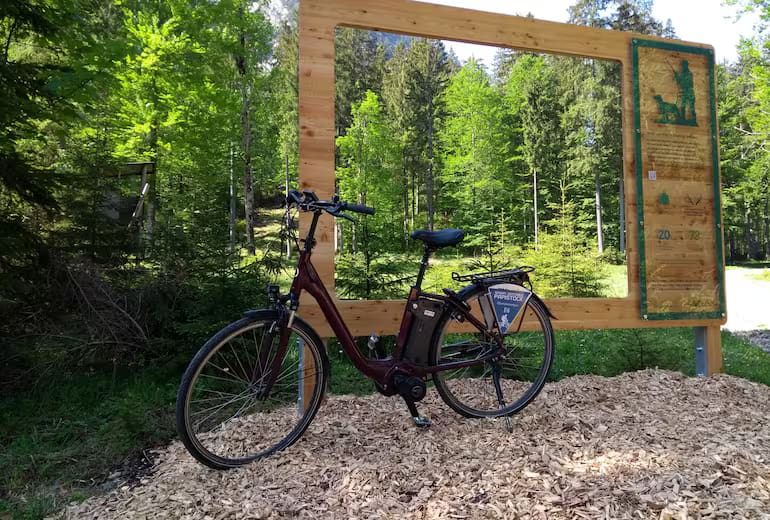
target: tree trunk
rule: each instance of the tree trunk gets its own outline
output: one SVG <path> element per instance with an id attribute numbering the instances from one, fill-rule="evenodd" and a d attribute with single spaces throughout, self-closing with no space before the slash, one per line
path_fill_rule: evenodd
<path id="1" fill-rule="evenodd" d="M 417 179 L 416 174 L 413 170 L 411 173 L 411 211 L 411 226 L 414 230 L 416 227 L 417 203 Z"/>
<path id="2" fill-rule="evenodd" d="M 600 173 L 598 167 L 595 172 L 595 196 L 596 218 L 598 249 L 600 254 L 604 252 L 602 221 L 602 209 L 601 186 Z"/>
<path id="3" fill-rule="evenodd" d="M 747 260 L 750 260 L 754 258 L 756 253 L 756 250 L 751 222 L 751 213 L 749 203 L 745 203 L 745 220 L 744 227 L 745 241 L 747 249 Z"/>
<path id="4" fill-rule="evenodd" d="M 409 200 L 408 179 L 408 175 L 405 164 L 402 163 L 402 172 L 403 188 L 402 192 L 403 202 L 403 226 L 404 248 L 405 252 L 409 250 Z"/>
<path id="5" fill-rule="evenodd" d="M 735 232 L 732 228 L 729 231 L 729 259 L 728 259 L 731 264 L 735 262 L 736 252 L 736 245 Z"/>
<path id="6" fill-rule="evenodd" d="M 231 142 L 230 149 L 230 167 L 229 172 L 230 176 L 229 197 L 230 195 L 229 206 L 229 248 L 231 254 L 235 251 L 236 235 L 236 223 L 237 199 L 235 175 L 234 160 L 234 147 Z"/>
<path id="7" fill-rule="evenodd" d="M 285 224 L 287 233 L 286 234 L 286 258 L 290 260 L 291 254 L 291 239 L 288 232 L 291 222 L 289 209 L 289 205 L 287 203 L 286 205 Z M 290 187 L 289 166 L 289 157 L 287 152 L 285 159 L 285 194 L 288 195 Z M 335 249 L 337 246 L 337 228 L 335 225 Z"/>
<path id="8" fill-rule="evenodd" d="M 537 174 L 536 170 L 533 170 L 533 190 L 534 212 L 534 242 L 536 251 L 538 247 L 538 213 L 537 180 Z"/>
<path id="9" fill-rule="evenodd" d="M 156 115 L 153 120 L 150 132 L 150 150 L 151 160 L 154 164 L 154 173 L 148 176 L 148 188 L 144 204 L 146 209 L 145 218 L 145 244 L 151 247 L 154 242 L 157 202 L 157 186 L 158 164 L 159 147 L 158 146 L 158 131 L 159 123 Z"/>
<path id="10" fill-rule="evenodd" d="M 253 179 L 251 149 L 251 123 L 248 90 L 245 77 L 243 78 L 244 84 L 242 87 L 242 108 L 241 119 L 242 141 L 242 154 L 244 165 L 244 176 L 243 180 L 244 188 L 244 202 L 246 222 L 247 248 L 249 254 L 254 256 L 255 252 L 254 223 L 254 204 Z"/>
<path id="11" fill-rule="evenodd" d="M 241 55 L 235 56 L 236 65 L 241 78 L 241 154 L 244 165 L 244 176 L 243 176 L 247 247 L 248 253 L 253 256 L 256 252 L 254 234 L 254 200 L 251 143 L 251 116 L 250 112 L 251 106 L 247 59 L 247 37 L 245 33 L 241 33 L 239 37 Z M 245 17 L 245 12 L 243 6 L 239 10 L 240 17 Z"/>
<path id="12" fill-rule="evenodd" d="M 765 246 L 764 250 L 765 256 L 765 260 L 770 259 L 770 196 L 765 196 L 765 211 L 762 219 L 765 225 Z"/>
<path id="13" fill-rule="evenodd" d="M 426 181 L 427 187 L 427 200 L 428 222 L 428 228 L 431 232 L 434 228 L 434 207 L 433 203 L 434 197 L 434 192 L 433 149 L 433 128 L 434 124 L 433 117 L 433 100 L 431 94 L 431 99 L 429 100 L 428 127 L 428 172 Z"/>

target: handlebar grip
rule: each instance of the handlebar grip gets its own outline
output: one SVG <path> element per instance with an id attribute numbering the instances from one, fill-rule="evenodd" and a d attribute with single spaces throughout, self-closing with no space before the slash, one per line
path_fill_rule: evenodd
<path id="1" fill-rule="evenodd" d="M 349 203 L 345 203 L 344 207 L 340 209 L 356 212 L 364 214 L 372 215 L 376 212 L 374 208 L 363 205 Z"/>

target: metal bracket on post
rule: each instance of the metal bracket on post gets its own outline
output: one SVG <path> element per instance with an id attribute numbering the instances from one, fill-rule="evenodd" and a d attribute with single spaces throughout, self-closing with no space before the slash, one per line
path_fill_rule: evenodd
<path id="1" fill-rule="evenodd" d="M 706 351 L 707 343 L 707 331 L 706 327 L 694 327 L 695 349 L 695 353 L 696 375 L 700 377 L 704 377 L 708 375 L 707 350 Z"/>

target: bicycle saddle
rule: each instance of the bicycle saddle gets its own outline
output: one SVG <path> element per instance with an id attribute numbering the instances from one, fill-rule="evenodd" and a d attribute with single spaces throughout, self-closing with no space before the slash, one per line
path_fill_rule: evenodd
<path id="1" fill-rule="evenodd" d="M 449 228 L 437 231 L 416 230 L 410 234 L 411 238 L 422 241 L 429 247 L 435 248 L 439 248 L 457 245 L 464 239 L 465 234 L 463 230 Z"/>

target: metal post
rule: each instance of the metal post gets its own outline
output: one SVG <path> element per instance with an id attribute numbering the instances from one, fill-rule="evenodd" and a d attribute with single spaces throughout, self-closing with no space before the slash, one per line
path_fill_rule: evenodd
<path id="1" fill-rule="evenodd" d="M 706 327 L 694 327 L 695 347 L 696 376 L 703 377 L 708 376 L 707 349 L 706 351 L 707 341 L 707 332 Z"/>

